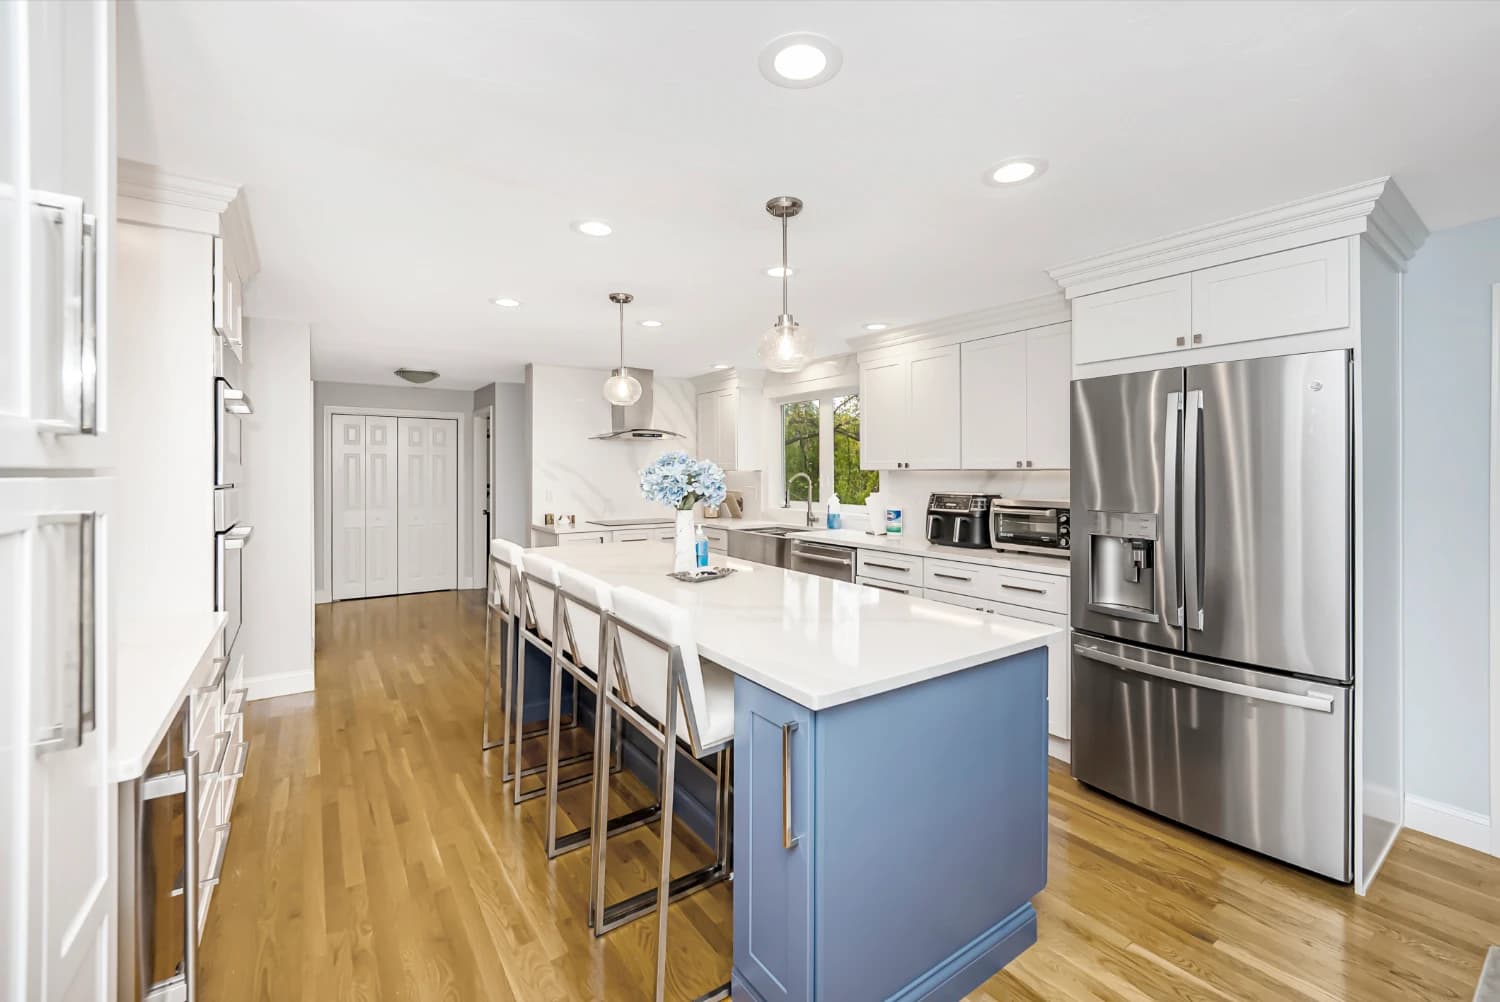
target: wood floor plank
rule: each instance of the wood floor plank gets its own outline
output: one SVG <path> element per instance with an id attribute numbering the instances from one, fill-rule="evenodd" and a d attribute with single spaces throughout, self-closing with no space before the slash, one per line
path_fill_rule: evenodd
<path id="1" fill-rule="evenodd" d="M 586 927 L 588 850 L 546 860 L 544 800 L 512 806 L 497 752 L 479 752 L 484 622 L 482 592 L 450 592 L 324 605 L 317 608 L 317 692 L 249 704 L 245 726 L 253 750 L 236 801 L 224 879 L 215 893 L 201 955 L 203 998 L 221 1002 L 632 1002 L 650 999 L 655 957 L 655 922 L 637 922 L 596 939 Z M 1195 1002 L 1469 1000 L 1489 943 L 1500 942 L 1500 861 L 1425 836 L 1403 832 L 1369 897 L 1179 828 L 1081 786 L 1055 761 L 1049 773 L 1049 885 L 1037 899 L 1039 943 L 969 996 L 971 1002 L 1098 1000 Z M 668 998 L 690 999 L 727 979 L 732 957 L 732 885 L 726 882 L 671 907 Z M 611 901 L 655 885 L 659 842 L 654 826 L 611 839 L 607 876 Z M 708 861 L 712 852 L 680 823 L 674 831 L 674 873 Z M 650 804 L 652 794 L 626 772 L 612 782 L 612 812 Z M 561 831 L 588 821 L 591 793 L 588 784 L 563 792 Z M 564 731 L 565 746 L 587 747 L 589 734 Z M 538 760 L 543 742 L 532 740 L 528 760 Z"/>

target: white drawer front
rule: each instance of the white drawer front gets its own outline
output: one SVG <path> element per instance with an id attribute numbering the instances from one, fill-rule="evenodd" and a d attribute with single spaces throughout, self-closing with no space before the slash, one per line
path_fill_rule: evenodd
<path id="1" fill-rule="evenodd" d="M 866 576 L 856 576 L 856 583 L 881 590 L 901 594 L 921 597 L 922 590 L 916 582 L 904 584 Z"/>
<path id="2" fill-rule="evenodd" d="M 711 551 L 723 553 L 727 551 L 727 531 L 723 529 L 705 527 L 704 531 L 709 543 L 709 547 Z"/>
<path id="3" fill-rule="evenodd" d="M 997 576 L 999 571 L 994 567 L 929 558 L 924 563 L 923 586 L 927 589 L 970 596 L 983 599 L 993 599 L 998 597 L 999 590 Z"/>
<path id="4" fill-rule="evenodd" d="M 627 529 L 615 530 L 612 534 L 611 541 L 616 543 L 629 542 L 647 542 L 658 538 L 658 531 L 654 529 Z"/>
<path id="5" fill-rule="evenodd" d="M 992 596 L 998 601 L 1013 605 L 1065 615 L 1069 607 L 1069 579 L 1057 576 L 1000 568 L 995 570 L 998 592 Z"/>
<path id="6" fill-rule="evenodd" d="M 557 538 L 559 546 L 598 544 L 603 544 L 609 540 L 609 533 L 590 533 L 584 534 L 580 533 L 560 534 Z"/>
<path id="7" fill-rule="evenodd" d="M 990 605 L 988 601 L 970 596 L 952 593 L 936 589 L 925 589 L 922 596 L 931 601 L 984 612 L 990 611 Z"/>
<path id="8" fill-rule="evenodd" d="M 860 549 L 857 558 L 857 572 L 860 577 L 878 579 L 882 581 L 907 584 L 914 588 L 920 588 L 923 581 L 923 558 L 877 550 Z"/>

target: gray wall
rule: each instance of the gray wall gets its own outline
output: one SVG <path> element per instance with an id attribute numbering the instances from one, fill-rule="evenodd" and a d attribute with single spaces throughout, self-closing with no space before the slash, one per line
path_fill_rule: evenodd
<path id="1" fill-rule="evenodd" d="M 1500 218 L 1432 234 L 1411 265 L 1404 287 L 1403 375 L 1405 683 L 1406 793 L 1480 814 L 1500 814 L 1500 805 L 1489 805 L 1488 549 L 1491 285 L 1500 281 Z"/>
<path id="2" fill-rule="evenodd" d="M 491 383 L 474 391 L 473 410 L 477 413 L 492 404 L 495 408 L 491 432 L 495 478 L 491 526 L 492 537 L 505 538 L 528 546 L 527 511 L 529 463 L 526 453 L 525 418 L 525 386 L 521 383 Z"/>
<path id="3" fill-rule="evenodd" d="M 320 596 L 327 593 L 327 544 L 324 534 L 324 409 L 327 405 L 377 409 L 443 411 L 463 413 L 459 462 L 467 468 L 471 460 L 467 444 L 470 432 L 468 415 L 473 411 L 474 391 L 317 381 L 314 385 L 313 416 L 313 445 L 316 589 Z M 458 571 L 460 582 L 469 573 L 471 560 L 466 543 L 471 505 L 470 492 L 460 488 L 460 553 Z"/>

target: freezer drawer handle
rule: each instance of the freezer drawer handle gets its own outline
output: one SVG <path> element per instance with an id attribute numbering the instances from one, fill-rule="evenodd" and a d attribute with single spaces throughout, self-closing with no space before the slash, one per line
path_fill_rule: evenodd
<path id="1" fill-rule="evenodd" d="M 1313 692 L 1302 694 L 1289 693 L 1216 678 L 1177 671 L 1111 653 L 1083 644 L 1074 643 L 1075 653 L 1131 671 L 1194 687 L 1209 689 L 1233 695 L 1321 712 L 1332 713 L 1334 708 L 1334 697 Z"/>

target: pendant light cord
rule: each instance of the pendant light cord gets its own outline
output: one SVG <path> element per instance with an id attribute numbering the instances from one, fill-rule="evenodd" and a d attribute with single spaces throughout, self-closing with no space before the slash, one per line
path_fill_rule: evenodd
<path id="1" fill-rule="evenodd" d="M 783 257 L 782 269 L 783 293 L 782 314 L 786 315 L 788 311 L 788 281 L 789 277 L 788 258 L 788 217 L 784 215 L 781 217 L 782 229 L 782 245 Z"/>
<path id="2" fill-rule="evenodd" d="M 623 363 L 623 315 L 624 303 L 619 303 L 619 365 L 618 374 L 622 376 L 625 375 L 625 369 Z"/>

